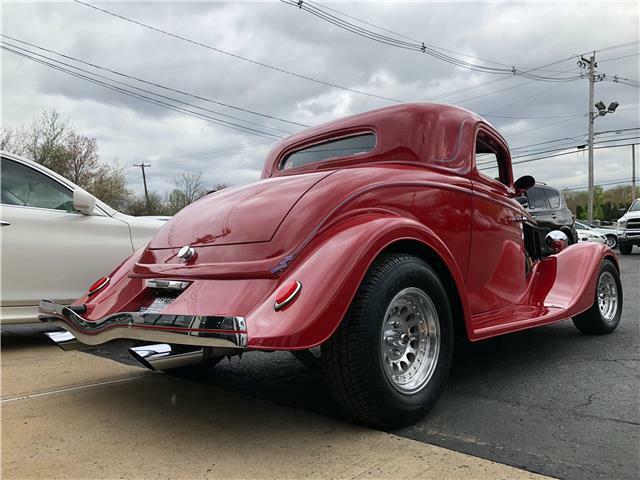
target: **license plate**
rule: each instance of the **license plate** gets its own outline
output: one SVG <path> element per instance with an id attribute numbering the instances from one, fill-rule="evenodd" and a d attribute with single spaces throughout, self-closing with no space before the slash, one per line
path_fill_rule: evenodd
<path id="1" fill-rule="evenodd" d="M 140 308 L 139 313 L 148 313 L 155 314 L 159 313 L 167 307 L 174 299 L 174 297 L 157 297 L 153 299 L 151 304 L 145 307 Z"/>

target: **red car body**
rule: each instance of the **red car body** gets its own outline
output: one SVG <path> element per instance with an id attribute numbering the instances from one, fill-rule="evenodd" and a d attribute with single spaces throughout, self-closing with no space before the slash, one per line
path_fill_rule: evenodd
<path id="1" fill-rule="evenodd" d="M 478 116 L 466 110 L 443 105 L 413 104 L 385 108 L 312 128 L 278 143 L 267 157 L 260 182 L 219 191 L 191 204 L 165 224 L 145 249 L 136 253 L 111 274 L 109 285 L 98 293 L 78 299 L 74 305 L 85 305 L 84 320 L 94 323 L 117 312 L 136 312 L 151 301 L 145 279 L 167 279 L 192 282 L 162 313 L 166 315 L 237 316 L 246 318 L 247 348 L 270 350 L 309 349 L 326 341 L 338 326 L 370 265 L 385 250 L 407 250 L 428 258 L 448 282 L 454 308 L 468 338 L 472 341 L 566 319 L 588 309 L 594 300 L 598 267 L 605 257 L 618 264 L 611 250 L 601 245 L 587 243 L 572 246 L 558 254 L 534 260 L 531 272 L 525 272 L 521 217 L 529 215 L 516 200 L 509 155 L 502 159 L 508 172 L 508 185 L 482 175 L 475 165 L 476 137 L 480 131 L 508 153 L 507 144 L 497 131 Z M 290 151 L 322 141 L 372 131 L 378 140 L 372 152 L 282 171 L 277 166 Z M 288 309 L 274 311 L 274 301 L 293 279 L 303 286 L 298 298 Z M 185 263 L 178 258 L 178 251 L 187 244 L 195 249 L 195 255 Z M 109 338 L 127 338 L 127 330 L 145 325 L 121 325 L 122 333 Z M 82 335 L 82 328 L 63 323 L 71 332 Z"/>
<path id="2" fill-rule="evenodd" d="M 136 253 L 70 307 L 41 302 L 41 319 L 65 328 L 71 335 L 52 337 L 62 347 L 86 348 L 119 339 L 130 339 L 144 346 L 153 342 L 207 348 L 213 357 L 246 350 L 306 350 L 326 343 L 339 328 L 375 260 L 388 253 L 409 254 L 430 266 L 444 286 L 455 329 L 472 341 L 560 321 L 597 308 L 596 289 L 608 290 L 614 300 L 600 308 L 612 321 L 600 330 L 612 331 L 618 323 L 622 301 L 616 257 L 608 247 L 593 243 L 575 244 L 552 255 L 542 256 L 535 222 L 518 201 L 507 143 L 493 127 L 471 112 L 450 106 L 430 104 L 405 104 L 361 114 L 306 130 L 277 143 L 266 159 L 260 182 L 226 189 L 207 196 L 185 208 L 163 226 L 145 249 Z M 341 140 L 374 134 L 376 143 L 360 152 L 326 154 L 324 159 L 287 168 L 287 159 L 300 152 L 319 152 Z M 398 425 L 398 418 L 415 419 L 416 407 L 407 403 L 394 418 L 354 413 L 364 422 L 382 426 Z M 499 179 L 484 174 L 484 160 L 477 164 L 478 152 L 495 154 Z M 608 283 L 600 285 L 602 263 L 609 263 Z M 172 292 L 166 304 L 156 306 L 156 298 Z M 447 372 L 451 351 L 440 363 Z M 180 353 L 180 361 L 202 361 L 202 355 L 193 360 Z M 154 358 L 167 354 L 149 347 Z M 392 350 L 401 344 L 386 336 Z M 434 402 L 425 397 L 421 409 Z"/>

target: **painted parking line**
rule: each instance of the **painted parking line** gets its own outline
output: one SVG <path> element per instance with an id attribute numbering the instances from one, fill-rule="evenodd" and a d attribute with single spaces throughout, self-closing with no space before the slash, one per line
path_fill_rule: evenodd
<path id="1" fill-rule="evenodd" d="M 146 378 L 150 375 L 146 374 L 138 376 L 93 383 L 89 384 L 66 388 L 31 394 L 24 395 L 0 400 L 0 404 L 3 404 L 16 401 L 40 397 L 58 394 L 73 391 L 91 388 L 112 384 L 122 383 L 138 379 Z"/>

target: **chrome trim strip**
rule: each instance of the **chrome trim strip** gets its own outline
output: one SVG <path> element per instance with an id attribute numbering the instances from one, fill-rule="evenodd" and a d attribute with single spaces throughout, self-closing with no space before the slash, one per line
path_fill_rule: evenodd
<path id="1" fill-rule="evenodd" d="M 245 319 L 241 317 L 179 315 L 123 312 L 113 314 L 96 321 L 88 321 L 67 307 L 48 300 L 41 300 L 39 320 L 61 327 L 69 332 L 81 343 L 87 345 L 100 345 L 112 340 L 121 339 L 129 339 L 161 343 L 178 344 L 209 347 L 246 348 L 248 339 Z"/>
<path id="2" fill-rule="evenodd" d="M 148 288 L 177 291 L 181 291 L 187 288 L 190 284 L 190 282 L 180 281 L 167 280 L 157 279 L 150 279 L 145 282 Z"/>

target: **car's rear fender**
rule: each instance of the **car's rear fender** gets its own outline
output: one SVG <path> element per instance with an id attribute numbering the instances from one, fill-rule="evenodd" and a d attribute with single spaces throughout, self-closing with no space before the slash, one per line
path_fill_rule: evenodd
<path id="1" fill-rule="evenodd" d="M 283 274 L 278 286 L 266 300 L 247 316 L 248 344 L 249 348 L 276 350 L 291 350 L 312 348 L 326 341 L 338 327 L 346 313 L 367 271 L 375 259 L 388 248 L 400 242 L 418 244 L 439 257 L 439 262 L 448 269 L 448 278 L 453 280 L 465 323 L 470 319 L 463 277 L 453 256 L 442 240 L 427 227 L 415 221 L 398 216 L 390 212 L 377 211 L 351 215 L 318 234 Z M 282 289 L 295 280 L 302 284 L 302 289 L 295 301 L 286 309 L 275 311 L 274 304 Z"/>

